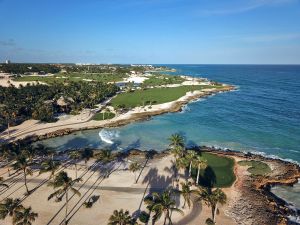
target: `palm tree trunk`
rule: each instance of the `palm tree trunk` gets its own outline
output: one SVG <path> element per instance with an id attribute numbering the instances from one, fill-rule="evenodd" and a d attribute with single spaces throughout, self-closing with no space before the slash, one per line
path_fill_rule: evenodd
<path id="1" fill-rule="evenodd" d="M 164 220 L 164 225 L 166 225 L 166 220 L 167 222 L 168 215 L 166 213 Z"/>
<path id="2" fill-rule="evenodd" d="M 168 212 L 168 215 L 169 225 L 172 225 L 173 224 L 171 218 L 170 214 Z"/>
<path id="3" fill-rule="evenodd" d="M 200 165 L 198 165 L 198 168 L 197 175 L 196 183 L 198 186 L 200 174 Z"/>
<path id="4" fill-rule="evenodd" d="M 8 136 L 10 139 L 10 128 L 9 121 L 7 124 Z"/>
<path id="5" fill-rule="evenodd" d="M 192 162 L 190 162 L 189 169 L 189 177 L 191 177 L 191 172 L 192 166 Z"/>
<path id="6" fill-rule="evenodd" d="M 136 173 L 134 172 L 135 183 L 137 183 Z"/>
<path id="7" fill-rule="evenodd" d="M 217 212 L 217 203 L 216 203 L 213 214 L 213 222 L 215 223 L 216 216 Z"/>
<path id="8" fill-rule="evenodd" d="M 77 164 L 75 162 L 75 168 L 76 178 L 77 180 Z"/>
<path id="9" fill-rule="evenodd" d="M 68 190 L 66 190 L 66 199 L 65 212 L 65 225 L 67 225 L 67 221 L 68 209 Z"/>
<path id="10" fill-rule="evenodd" d="M 27 170 L 23 169 L 24 175 L 24 181 L 27 193 L 28 195 L 29 193 L 29 192 L 28 188 L 27 183 L 26 171 Z"/>

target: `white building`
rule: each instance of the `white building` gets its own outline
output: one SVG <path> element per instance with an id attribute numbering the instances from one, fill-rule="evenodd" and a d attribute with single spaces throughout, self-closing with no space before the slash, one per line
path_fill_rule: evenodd
<path id="1" fill-rule="evenodd" d="M 6 64 L 10 64 L 12 62 L 10 60 L 6 60 L 5 63 Z"/>

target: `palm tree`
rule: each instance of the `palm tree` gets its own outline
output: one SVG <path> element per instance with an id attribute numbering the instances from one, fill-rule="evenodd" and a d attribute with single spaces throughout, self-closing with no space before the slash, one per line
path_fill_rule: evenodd
<path id="1" fill-rule="evenodd" d="M 100 161 L 104 163 L 105 164 L 106 164 L 114 160 L 115 159 L 115 155 L 113 155 L 111 151 L 106 149 L 104 150 L 102 150 L 96 155 L 97 161 Z"/>
<path id="2" fill-rule="evenodd" d="M 110 216 L 108 225 L 132 225 L 136 224 L 130 214 L 128 210 L 124 211 L 123 209 L 118 210 L 114 210 L 113 214 Z"/>
<path id="3" fill-rule="evenodd" d="M 197 201 L 204 201 L 206 205 L 212 209 L 212 216 L 214 224 L 218 208 L 218 203 L 222 204 L 221 205 L 225 204 L 227 199 L 226 195 L 222 190 L 218 188 L 213 191 L 211 189 L 207 188 L 201 188 L 197 193 L 198 196 Z"/>
<path id="4" fill-rule="evenodd" d="M 170 143 L 169 147 L 170 146 L 172 148 L 180 146 L 180 147 L 184 147 L 184 140 L 183 136 L 177 133 L 176 134 L 172 134 L 169 139 Z"/>
<path id="5" fill-rule="evenodd" d="M 68 193 L 70 189 L 73 193 L 78 195 L 79 196 L 81 195 L 79 191 L 76 189 L 72 187 L 74 183 L 82 181 L 81 180 L 81 178 L 78 178 L 73 180 L 72 178 L 68 177 L 68 175 L 65 171 L 61 171 L 55 176 L 54 181 L 49 183 L 48 185 L 51 186 L 53 186 L 54 189 L 58 188 L 60 188 L 48 196 L 48 200 L 52 199 L 54 196 L 57 197 L 58 200 L 61 200 L 64 195 L 66 200 L 65 205 L 65 220 L 64 218 L 65 224 L 67 224 L 68 206 L 68 200 L 69 202 Z"/>
<path id="6" fill-rule="evenodd" d="M 207 166 L 207 160 L 203 159 L 202 157 L 198 155 L 196 158 L 196 163 L 198 168 L 197 169 L 197 174 L 196 183 L 198 186 L 199 182 L 200 174 L 200 169 L 206 168 Z"/>
<path id="7" fill-rule="evenodd" d="M 188 165 L 188 163 L 186 159 L 184 158 L 178 158 L 175 162 L 175 167 L 178 169 L 179 173 L 182 168 L 184 172 L 185 171 Z"/>
<path id="8" fill-rule="evenodd" d="M 85 165 L 89 159 L 90 161 L 90 158 L 92 158 L 94 154 L 93 150 L 87 148 L 85 149 L 81 152 L 81 158 L 85 161 Z"/>
<path id="9" fill-rule="evenodd" d="M 27 148 L 21 151 L 21 155 L 22 154 L 26 157 L 27 157 L 30 163 L 32 163 L 33 160 L 36 155 L 37 151 L 36 153 L 36 148 L 28 147 Z"/>
<path id="10" fill-rule="evenodd" d="M 166 225 L 167 219 L 169 222 L 169 224 L 172 224 L 171 217 L 171 212 L 175 211 L 180 213 L 183 214 L 182 210 L 178 209 L 176 206 L 176 202 L 171 198 L 172 193 L 171 189 L 167 189 L 161 194 L 155 192 L 152 194 L 154 199 L 155 199 L 155 202 L 152 209 L 155 213 L 153 217 L 153 218 L 156 222 L 164 213 L 164 225 Z"/>
<path id="11" fill-rule="evenodd" d="M 196 152 L 192 150 L 188 150 L 187 153 L 186 158 L 189 164 L 189 178 L 191 175 L 191 173 L 192 169 L 194 163 L 195 165 L 196 160 L 196 156 L 197 156 Z"/>
<path id="12" fill-rule="evenodd" d="M 73 151 L 68 154 L 70 159 L 75 160 L 75 161 L 74 165 L 75 164 L 76 177 L 77 179 L 77 170 L 78 172 L 77 167 L 77 165 L 76 160 L 77 162 L 80 158 L 81 160 L 81 155 L 79 151 Z"/>
<path id="13" fill-rule="evenodd" d="M 141 169 L 141 165 L 139 163 L 135 162 L 131 163 L 129 166 L 129 170 L 134 173 L 135 179 L 135 183 L 137 183 L 137 181 L 136 172 L 140 170 Z"/>
<path id="14" fill-rule="evenodd" d="M 51 172 L 50 177 L 51 178 L 53 178 L 55 173 L 59 168 L 61 164 L 59 161 L 56 161 L 52 159 L 49 159 L 47 160 L 43 162 L 42 161 L 41 168 L 39 174 L 41 174 L 47 172 Z"/>
<path id="15" fill-rule="evenodd" d="M 144 200 L 145 205 L 149 212 L 149 218 L 151 218 L 151 212 L 155 211 L 153 209 L 153 208 L 156 202 L 155 203 L 155 199 L 153 195 L 149 195 L 145 197 Z M 156 221 L 154 220 L 156 219 L 152 218 L 152 225 L 154 225 Z"/>
<path id="16" fill-rule="evenodd" d="M 30 167 L 30 163 L 28 159 L 22 154 L 18 157 L 17 158 L 16 163 L 13 165 L 16 170 L 22 170 L 24 174 L 24 181 L 27 193 L 28 194 L 30 193 L 28 189 L 27 182 L 27 175 L 31 175 L 33 174 L 31 169 Z"/>
<path id="17" fill-rule="evenodd" d="M 14 214 L 15 209 L 16 209 L 20 202 L 20 200 L 18 199 L 6 198 L 3 203 L 0 203 L 0 219 L 3 220 L 8 216 L 13 216 Z"/>
<path id="18" fill-rule="evenodd" d="M 13 219 L 13 224 L 18 225 L 32 225 L 32 224 L 38 216 L 38 214 L 34 212 L 33 212 L 31 207 L 25 208 L 21 205 L 20 205 L 16 208 Z"/>
<path id="19" fill-rule="evenodd" d="M 193 193 L 197 193 L 197 191 L 196 190 L 192 190 L 191 187 L 191 183 L 189 182 L 183 183 L 185 182 L 181 182 L 181 190 L 178 192 L 183 196 L 184 200 L 184 203 L 182 208 L 186 208 L 185 207 L 186 202 L 188 206 L 190 209 L 191 203 L 191 196 Z"/>
<path id="20" fill-rule="evenodd" d="M 220 203 L 222 205 L 226 204 L 227 198 L 226 194 L 219 188 L 218 188 L 212 192 L 212 202 L 213 218 L 213 222 L 215 223 L 216 216 L 218 209 L 218 203 Z"/>

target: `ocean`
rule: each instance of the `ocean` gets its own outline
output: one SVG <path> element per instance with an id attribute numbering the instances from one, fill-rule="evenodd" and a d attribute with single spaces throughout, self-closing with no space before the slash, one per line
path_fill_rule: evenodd
<path id="1" fill-rule="evenodd" d="M 82 131 L 69 135 L 46 140 L 41 143 L 61 150 L 71 148 L 88 146 L 97 148 L 110 147 L 114 149 L 123 150 L 133 148 L 163 150 L 168 146 L 168 137 L 174 133 L 180 133 L 185 137 L 187 145 L 205 145 L 247 152 L 253 152 L 300 163 L 300 66 L 294 65 L 166 65 L 177 70 L 173 75 L 188 75 L 198 77 L 203 77 L 220 82 L 236 85 L 238 90 L 230 92 L 217 94 L 191 103 L 184 107 L 182 112 L 176 113 L 170 113 L 154 117 L 150 120 L 134 123 L 118 128 L 111 129 Z M 300 207 L 300 198 L 293 203 Z"/>

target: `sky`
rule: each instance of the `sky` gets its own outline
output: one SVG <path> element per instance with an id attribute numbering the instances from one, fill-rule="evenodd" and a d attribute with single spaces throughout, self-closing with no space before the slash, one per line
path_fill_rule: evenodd
<path id="1" fill-rule="evenodd" d="M 14 62 L 103 63 L 195 64 L 300 64 L 300 0 L 0 0 L 0 62 L 9 59 Z"/>

